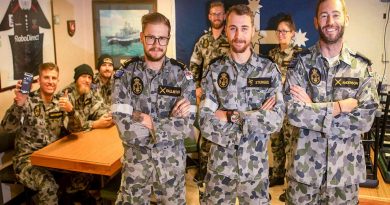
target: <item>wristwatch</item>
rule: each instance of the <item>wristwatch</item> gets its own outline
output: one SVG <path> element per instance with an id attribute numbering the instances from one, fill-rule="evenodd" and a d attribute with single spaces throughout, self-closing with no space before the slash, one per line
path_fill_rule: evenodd
<path id="1" fill-rule="evenodd" d="M 229 111 L 226 111 L 227 120 L 230 124 L 231 123 L 241 124 L 241 118 L 239 113 L 235 111 L 231 110 L 227 110 Z"/>
<path id="2" fill-rule="evenodd" d="M 75 111 L 73 107 L 72 109 L 69 113 L 68 111 L 68 116 L 73 116 L 75 113 Z"/>
<path id="3" fill-rule="evenodd" d="M 230 124 L 232 121 L 233 110 L 227 110 L 226 113 L 227 120 Z"/>
<path id="4" fill-rule="evenodd" d="M 237 112 L 232 112 L 234 113 L 230 115 L 230 121 L 234 123 L 238 123 L 239 124 L 238 122 L 241 120 L 240 117 L 239 113 Z"/>

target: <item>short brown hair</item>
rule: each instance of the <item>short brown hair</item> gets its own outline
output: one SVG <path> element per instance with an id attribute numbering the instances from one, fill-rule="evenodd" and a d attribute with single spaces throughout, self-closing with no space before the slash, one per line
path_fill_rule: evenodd
<path id="1" fill-rule="evenodd" d="M 151 12 L 153 13 L 149 13 L 143 16 L 141 20 L 142 26 L 142 32 L 144 32 L 147 25 L 148 24 L 156 24 L 161 23 L 165 24 L 168 28 L 168 35 L 170 36 L 171 27 L 170 22 L 165 16 L 160 13 L 156 12 Z"/>
<path id="2" fill-rule="evenodd" d="M 282 22 L 286 23 L 290 30 L 295 31 L 296 31 L 296 27 L 294 22 L 291 16 L 287 14 L 287 15 L 282 16 L 280 19 L 278 19 L 276 26 L 278 27 Z"/>
<path id="3" fill-rule="evenodd" d="M 249 16 L 251 19 L 251 24 L 253 27 L 254 23 L 254 17 L 253 13 L 247 5 L 243 4 L 237 4 L 239 5 L 235 5 L 229 8 L 226 15 L 226 19 L 228 19 L 228 18 L 231 13 L 235 13 L 240 16 L 245 15 Z"/>
<path id="4" fill-rule="evenodd" d="M 45 62 L 47 63 L 43 63 L 39 65 L 39 75 L 43 74 L 42 73 L 42 71 L 47 70 L 54 70 L 58 73 L 59 73 L 59 69 L 57 65 L 51 62 Z"/>
<path id="5" fill-rule="evenodd" d="M 223 2 L 219 0 L 214 0 L 216 1 L 212 1 L 210 4 L 209 9 L 209 13 L 211 9 L 215 7 L 222 7 L 225 11 L 225 8 Z"/>
<path id="6" fill-rule="evenodd" d="M 317 1 L 316 10 L 316 18 L 318 15 L 320 5 L 324 2 L 328 0 L 319 0 Z M 346 5 L 345 1 L 343 0 L 339 0 L 341 3 L 343 8 L 342 9 L 345 16 L 347 14 Z"/>

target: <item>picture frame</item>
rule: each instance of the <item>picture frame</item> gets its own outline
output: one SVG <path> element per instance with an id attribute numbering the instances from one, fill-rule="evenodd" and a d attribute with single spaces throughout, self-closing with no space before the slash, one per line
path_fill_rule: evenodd
<path id="1" fill-rule="evenodd" d="M 114 1 L 102 0 L 96 0 L 92 1 L 93 13 L 95 58 L 96 62 L 100 55 L 105 54 L 110 54 L 113 58 L 114 64 L 114 68 L 119 68 L 123 62 L 132 57 L 137 56 L 144 55 L 142 43 L 140 41 L 140 33 L 142 30 L 141 20 L 142 16 L 148 13 L 156 11 L 157 7 L 157 3 L 156 0 L 135 0 L 131 1 L 119 0 Z"/>
<path id="2" fill-rule="evenodd" d="M 51 62 L 56 63 L 55 47 L 54 42 L 54 32 L 52 18 L 53 14 L 52 4 L 52 0 L 6 0 L 3 3 L 4 7 L 0 7 L 0 56 L 2 56 L 2 62 L 0 65 L 0 92 L 6 91 L 14 88 L 17 81 L 22 79 L 25 72 L 32 73 L 37 80 L 39 65 L 44 62 Z"/>

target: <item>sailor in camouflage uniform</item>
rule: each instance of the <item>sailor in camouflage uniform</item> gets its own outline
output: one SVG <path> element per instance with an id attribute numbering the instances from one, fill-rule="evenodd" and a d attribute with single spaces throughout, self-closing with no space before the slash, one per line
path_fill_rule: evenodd
<path id="1" fill-rule="evenodd" d="M 229 44 L 226 38 L 224 31 L 225 12 L 224 5 L 221 1 L 214 1 L 210 3 L 208 18 L 210 22 L 211 26 L 210 30 L 206 34 L 202 35 L 195 45 L 190 61 L 190 68 L 195 78 L 196 84 L 196 89 L 197 103 L 199 103 L 201 94 L 201 80 L 203 76 L 207 71 L 208 66 L 211 60 L 219 56 L 221 56 L 227 53 L 229 49 Z M 207 167 L 208 155 L 210 149 L 211 143 L 206 139 L 202 137 L 201 139 L 200 162 L 200 169 L 198 175 L 198 179 L 202 181 L 207 171 Z"/>
<path id="2" fill-rule="evenodd" d="M 189 136 L 192 129 L 196 110 L 195 86 L 191 72 L 181 63 L 165 56 L 170 34 L 170 24 L 168 19 L 160 13 L 149 13 L 142 17 L 142 31 L 140 36 L 144 49 L 145 57 L 136 57 L 129 61 L 124 69 L 116 72 L 114 83 L 112 110 L 114 119 L 121 137 L 124 148 L 124 155 L 122 163 L 122 178 L 116 204 L 149 204 L 152 191 L 152 187 L 158 203 L 176 205 L 185 204 L 185 162 L 186 156 L 184 144 L 184 138 Z"/>
<path id="3" fill-rule="evenodd" d="M 3 129 L 8 132 L 16 132 L 15 145 L 15 154 L 13 160 L 14 169 L 19 181 L 30 189 L 38 191 L 38 204 L 44 204 L 53 205 L 58 204 L 58 199 L 57 192 L 59 187 L 52 173 L 48 169 L 31 165 L 30 156 L 33 152 L 38 150 L 46 146 L 59 139 L 61 128 L 65 126 L 64 119 L 68 118 L 69 125 L 73 127 L 79 127 L 74 125 L 82 123 L 74 113 L 71 105 L 68 99 L 54 94 L 57 86 L 59 70 L 55 64 L 51 63 L 45 63 L 39 66 L 39 76 L 38 81 L 41 88 L 29 94 L 24 94 L 20 93 L 21 81 L 18 81 L 15 91 L 16 96 L 14 103 L 7 111 L 1 123 Z M 70 181 L 77 180 L 77 177 L 69 175 Z"/>
<path id="4" fill-rule="evenodd" d="M 210 149 L 207 174 L 205 178 L 206 183 L 205 198 L 201 203 L 210 205 L 221 204 L 235 204 L 237 196 L 241 204 L 268 204 L 270 199 L 268 193 L 268 174 L 269 170 L 267 145 L 270 134 L 280 130 L 285 111 L 282 93 L 281 77 L 277 65 L 270 60 L 259 56 L 251 50 L 251 38 L 254 34 L 253 14 L 248 6 L 242 4 L 231 7 L 227 14 L 226 32 L 231 46 L 229 54 L 216 59 L 211 63 L 206 77 L 202 82 L 203 94 L 200 106 L 200 123 L 203 136 L 213 143 Z"/>
<path id="5" fill-rule="evenodd" d="M 75 68 L 75 72 L 74 77 L 75 82 L 72 83 L 63 89 L 63 93 L 67 93 L 76 113 L 80 117 L 82 122 L 81 127 L 73 128 L 79 130 L 88 131 L 92 129 L 103 128 L 109 127 L 113 125 L 112 117 L 109 109 L 110 107 L 104 104 L 102 99 L 100 95 L 96 93 L 91 90 L 91 85 L 93 76 L 93 72 L 91 67 L 85 64 L 82 64 Z"/>
<path id="6" fill-rule="evenodd" d="M 92 88 L 92 90 L 100 95 L 105 105 L 110 106 L 111 104 L 111 96 L 113 83 L 113 79 L 112 77 L 114 72 L 113 61 L 112 57 L 110 55 L 104 54 L 99 57 L 96 68 L 99 71 L 95 75 L 93 79 Z"/>
<path id="7" fill-rule="evenodd" d="M 268 55 L 278 66 L 281 72 L 282 78 L 282 84 L 284 84 L 286 76 L 288 66 L 295 53 L 301 50 L 298 46 L 294 46 L 292 40 L 295 34 L 296 29 L 295 24 L 290 15 L 284 15 L 278 20 L 277 25 L 276 35 L 279 41 L 279 45 L 270 51 Z M 273 165 L 272 174 L 270 177 L 270 187 L 277 185 L 284 185 L 285 170 L 286 156 L 286 152 L 290 151 L 289 143 L 291 135 L 289 134 L 290 130 L 287 118 L 285 118 L 283 122 L 283 126 L 280 132 L 276 132 L 272 134 L 270 138 L 271 142 L 271 146 L 273 155 Z"/>
<path id="8" fill-rule="evenodd" d="M 288 69 L 287 80 L 284 90 L 286 94 L 287 112 L 290 123 L 297 128 L 299 134 L 297 142 L 293 149 L 293 162 L 287 173 L 288 186 L 287 191 L 287 204 L 358 204 L 358 185 L 366 180 L 366 167 L 361 135 L 370 130 L 378 104 L 378 98 L 376 90 L 376 83 L 372 75 L 370 61 L 361 55 L 350 50 L 343 42 L 343 34 L 344 28 L 350 20 L 346 13 L 345 1 L 341 0 L 324 0 L 318 2 L 315 20 L 315 25 L 320 34 L 320 41 L 308 50 L 301 52 L 292 64 L 293 69 Z"/>

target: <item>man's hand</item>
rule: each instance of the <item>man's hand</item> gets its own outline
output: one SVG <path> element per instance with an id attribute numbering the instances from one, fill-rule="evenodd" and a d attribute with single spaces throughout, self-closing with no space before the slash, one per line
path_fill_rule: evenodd
<path id="1" fill-rule="evenodd" d="M 133 121 L 141 123 L 142 125 L 151 130 L 154 130 L 153 120 L 151 116 L 147 114 L 137 111 L 133 111 L 132 118 Z"/>
<path id="2" fill-rule="evenodd" d="M 341 110 L 339 110 L 343 113 L 349 113 L 358 106 L 358 101 L 356 99 L 352 98 L 347 98 L 347 99 L 339 101 L 340 106 Z"/>
<path id="3" fill-rule="evenodd" d="M 310 97 L 302 87 L 296 85 L 292 85 L 290 88 L 290 92 L 295 100 L 297 100 L 301 102 L 308 103 L 312 103 L 312 101 Z"/>
<path id="4" fill-rule="evenodd" d="M 25 103 L 28 97 L 28 94 L 22 94 L 20 91 L 20 89 L 22 85 L 22 80 L 18 80 L 14 90 L 15 96 L 14 100 L 17 106 L 23 106 Z"/>
<path id="5" fill-rule="evenodd" d="M 262 110 L 272 110 L 274 107 L 276 103 L 275 96 L 271 96 L 273 97 L 268 98 L 263 104 L 261 107 Z"/>
<path id="6" fill-rule="evenodd" d="M 176 102 L 176 103 L 174 107 L 171 112 L 171 117 L 179 117 L 184 118 L 189 116 L 190 110 L 190 101 L 184 98 L 183 98 Z"/>
<path id="7" fill-rule="evenodd" d="M 97 120 L 92 123 L 92 127 L 93 129 L 102 128 L 106 128 L 111 126 L 114 125 L 112 118 L 113 117 L 109 114 L 105 114 L 103 115 Z"/>
<path id="8" fill-rule="evenodd" d="M 217 110 L 215 113 L 216 118 L 220 120 L 220 121 L 227 122 L 228 120 L 227 121 L 227 117 L 226 113 L 228 112 L 221 110 Z"/>
<path id="9" fill-rule="evenodd" d="M 73 110 L 73 106 L 69 100 L 68 95 L 68 90 L 65 90 L 64 96 L 60 97 L 59 101 L 59 105 L 60 109 L 65 111 L 67 112 L 71 112 Z"/>

